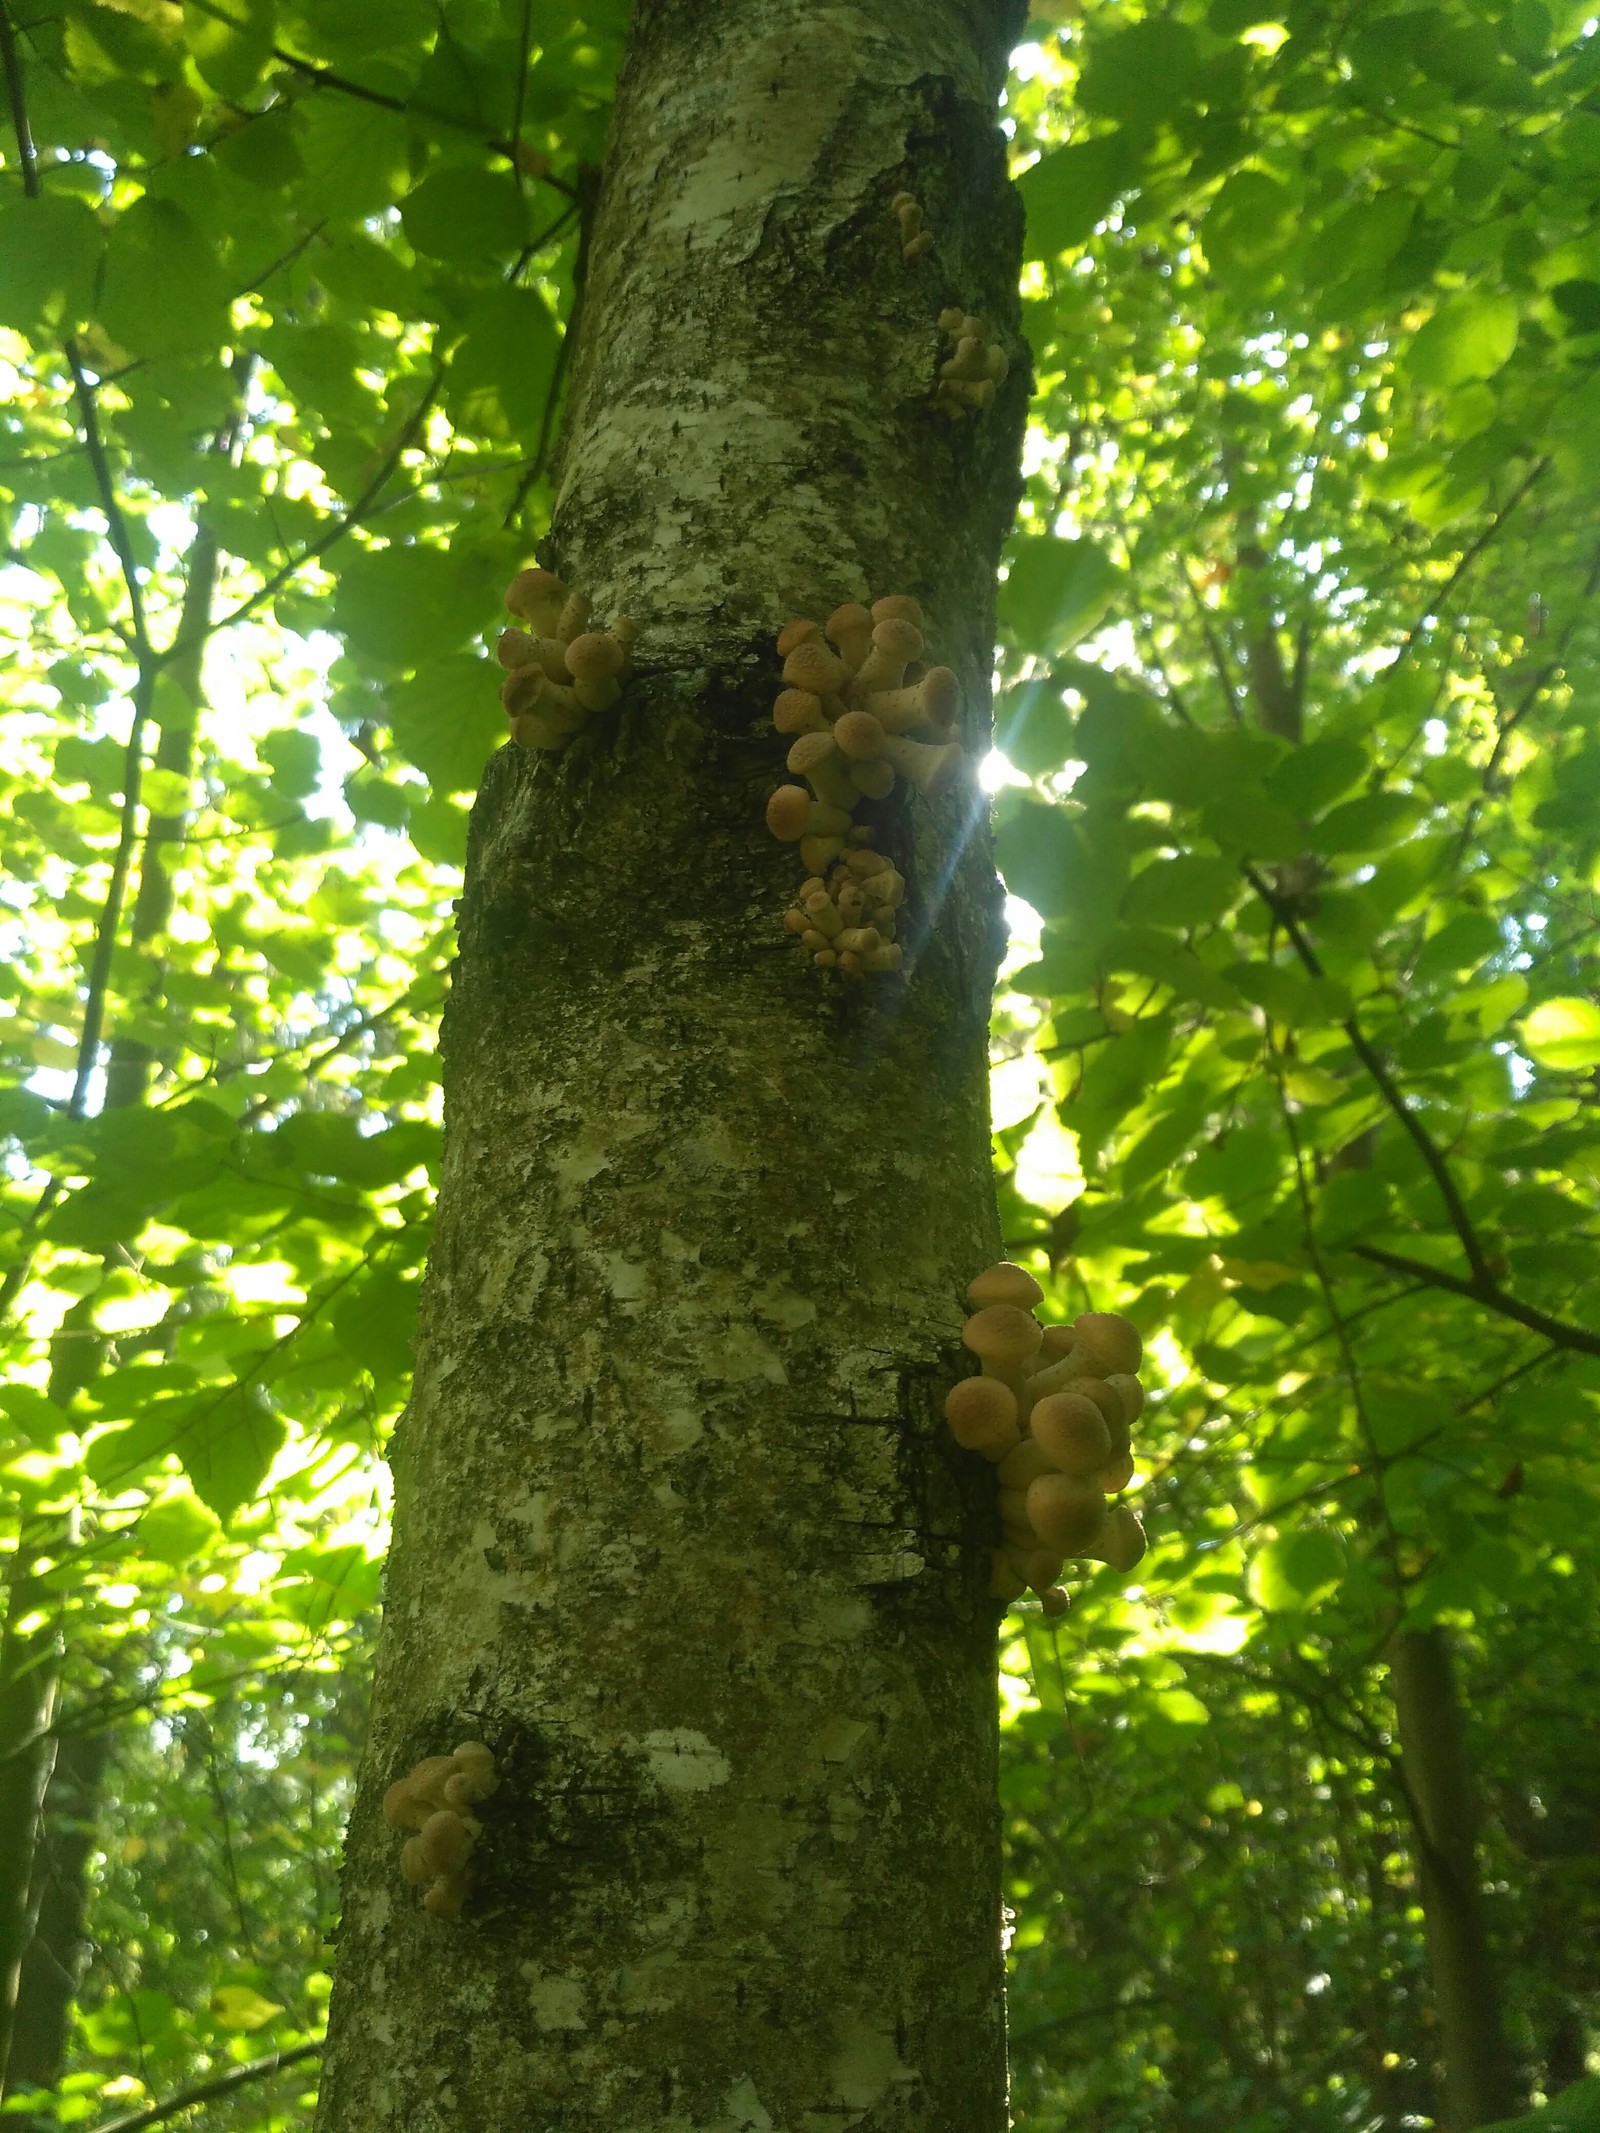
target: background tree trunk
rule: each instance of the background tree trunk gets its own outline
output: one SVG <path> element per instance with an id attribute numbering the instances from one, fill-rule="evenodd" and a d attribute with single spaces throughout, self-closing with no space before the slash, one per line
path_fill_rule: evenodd
<path id="1" fill-rule="evenodd" d="M 9 1584 L 5 1629 L 0 1638 L 0 2079 L 8 2063 L 22 1964 L 33 1925 L 33 1873 L 41 1811 L 58 1749 L 54 1723 L 63 1649 L 57 1616 L 59 1596 L 46 1590 L 33 1574 L 35 1556 L 21 1565 Z M 70 1530 L 70 1543 L 77 1541 L 75 1520 Z"/>
<path id="2" fill-rule="evenodd" d="M 1390 1674 L 1407 1794 L 1414 1824 L 1429 1964 L 1438 2019 L 1448 2133 L 1458 2133 L 1511 2115 L 1521 2106 L 1504 2031 L 1500 1992 L 1482 1918 L 1477 1850 L 1478 1813 L 1451 1650 L 1443 1628 L 1398 1631 L 1389 1652 Z"/>
<path id="3" fill-rule="evenodd" d="M 778 917 L 801 867 L 761 826 L 786 745 L 771 730 L 777 627 L 846 599 L 914 592 L 928 609 L 931 655 L 959 671 L 973 756 L 983 751 L 995 557 L 1014 507 L 1025 382 L 1015 329 L 1020 230 L 994 114 L 1014 10 L 960 0 L 819 8 L 803 0 L 645 0 L 623 74 L 575 361 L 563 479 L 546 560 L 645 633 L 628 697 L 556 758 L 499 753 L 475 811 L 448 1041 L 446 1165 L 411 1408 L 396 1437 L 396 1526 L 371 1744 L 351 1833 L 333 2031 L 319 2120 L 326 2133 L 945 2127 L 995 2133 L 1005 2124 L 990 1479 L 948 1445 L 936 1399 L 958 1364 L 962 1285 L 999 1248 L 989 1172 L 985 1040 L 999 901 L 971 785 L 931 813 L 902 789 L 875 812 L 928 934 L 912 981 L 843 992 L 786 948 Z M 383 1789 L 417 1760 L 479 1734 L 504 1768 L 464 1924 L 424 1917 L 377 1811 Z M 930 411 L 941 307 L 981 312 L 1014 356 L 1000 406 L 960 425 Z M 887 203 L 907 185 L 939 240 L 930 258 L 908 266 Z"/>
<path id="4" fill-rule="evenodd" d="M 62 1736 L 44 1805 L 43 1836 L 34 1859 L 33 1932 L 23 1960 L 5 2081 L 6 2094 L 25 2088 L 54 2089 L 63 2071 L 73 2006 L 91 1950 L 85 1936 L 88 1864 L 94 1849 L 101 1787 L 112 1741 L 107 1731 Z M 27 2118 L 16 2121 L 20 2129 L 46 2123 Z"/>

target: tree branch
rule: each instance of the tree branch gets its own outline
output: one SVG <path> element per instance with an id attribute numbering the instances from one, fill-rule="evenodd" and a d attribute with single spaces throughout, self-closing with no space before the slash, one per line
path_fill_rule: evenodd
<path id="1" fill-rule="evenodd" d="M 1461 1244 L 1475 1280 L 1489 1281 L 1488 1260 L 1444 1157 L 1411 1107 L 1387 1066 L 1353 1015 L 1340 1024 L 1349 1041 L 1421 1156 L 1440 1193 L 1453 1230 Z M 1284 927 L 1299 958 L 1311 976 L 1320 980 L 1325 974 L 1319 958 L 1301 928 L 1295 913 L 1278 897 L 1255 868 L 1246 862 L 1242 870 L 1253 888 Z"/>
<path id="2" fill-rule="evenodd" d="M 1371 1245 L 1351 1244 L 1344 1249 L 1392 1272 L 1410 1275 L 1426 1286 L 1442 1289 L 1478 1303 L 1531 1329 L 1558 1347 L 1600 1357 L 1600 1334 L 1566 1322 L 1525 1303 L 1503 1291 L 1489 1274 L 1467 1280 L 1410 1257 Z"/>
<path id="3" fill-rule="evenodd" d="M 25 83 L 7 1 L 0 0 L 0 61 L 3 65 L 18 149 L 24 191 L 26 198 L 37 199 L 41 193 L 36 151 L 27 110 Z"/>
<path id="4" fill-rule="evenodd" d="M 153 2106 L 100 2123 L 92 2133 L 142 2133 L 144 2129 L 162 2124 L 185 2111 L 235 2091 L 244 2086 L 269 2077 L 296 2064 L 321 2056 L 324 2046 L 322 2039 L 270 2054 L 188 2088 Z"/>
<path id="5" fill-rule="evenodd" d="M 316 538 L 244 600 L 209 624 L 207 635 L 217 634 L 244 619 L 272 598 L 304 565 L 321 557 L 365 517 L 391 477 L 401 457 L 422 426 L 442 386 L 446 370 L 439 363 L 423 397 L 371 481 L 352 504 Z M 161 664 L 175 655 L 176 645 L 161 656 Z"/>
<path id="6" fill-rule="evenodd" d="M 1477 559 L 1498 535 L 1511 516 L 1552 463 L 1549 455 L 1543 455 L 1535 462 L 1511 496 L 1463 553 L 1437 596 L 1431 598 L 1425 611 L 1412 625 L 1403 639 L 1395 660 L 1378 678 L 1382 679 L 1396 672 L 1413 650 L 1429 616 L 1442 610 Z"/>

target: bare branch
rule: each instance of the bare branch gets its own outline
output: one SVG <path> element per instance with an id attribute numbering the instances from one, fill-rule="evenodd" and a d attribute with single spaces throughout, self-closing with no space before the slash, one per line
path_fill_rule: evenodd
<path id="1" fill-rule="evenodd" d="M 197 2084 L 147 2108 L 101 2123 L 92 2133 L 143 2133 L 143 2129 L 160 2125 L 186 2111 L 323 2054 L 324 2043 L 320 2040 L 275 2052 Z"/>

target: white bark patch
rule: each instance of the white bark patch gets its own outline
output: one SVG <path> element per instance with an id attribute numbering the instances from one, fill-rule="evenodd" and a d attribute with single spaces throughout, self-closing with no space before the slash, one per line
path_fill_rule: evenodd
<path id="1" fill-rule="evenodd" d="M 669 1458 L 682 1453 L 701 1440 L 704 1434 L 704 1418 L 698 1409 L 685 1406 L 671 1408 L 645 1416 L 642 1421 L 642 1430 L 649 1448 L 660 1458 Z"/>
<path id="2" fill-rule="evenodd" d="M 707 2133 L 773 2133 L 774 2121 L 761 2102 L 753 2081 L 746 2075 L 734 2084 L 725 2107 L 726 2114 Z"/>
<path id="3" fill-rule="evenodd" d="M 821 1759 L 826 1763 L 844 1763 L 848 1760 L 870 1729 L 866 1722 L 837 1715 L 828 1720 L 819 1738 L 818 1746 Z"/>
<path id="4" fill-rule="evenodd" d="M 840 2049 L 830 2069 L 831 2101 L 864 2110 L 877 2103 L 893 2086 L 915 2080 L 915 2073 L 900 2060 L 892 2031 L 873 2025 L 858 2015 L 844 2017 L 838 2025 Z"/>
<path id="5" fill-rule="evenodd" d="M 569 1975 L 548 1976 L 532 1971 L 530 1978 L 529 1998 L 536 2028 L 543 2032 L 584 2029 L 587 2025 L 585 2010 L 585 1984 L 581 1978 Z"/>
<path id="6" fill-rule="evenodd" d="M 704 1735 L 691 1729 L 662 1729 L 645 1735 L 642 1745 L 651 1774 L 665 1790 L 681 1792 L 707 1791 L 727 1782 L 731 1774 L 731 1763 Z"/>

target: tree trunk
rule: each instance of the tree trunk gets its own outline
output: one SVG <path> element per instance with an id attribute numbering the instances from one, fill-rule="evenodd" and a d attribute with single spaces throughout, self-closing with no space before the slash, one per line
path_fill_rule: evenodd
<path id="1" fill-rule="evenodd" d="M 1013 10 L 976 1 L 641 0 L 621 86 L 577 343 L 563 477 L 546 560 L 644 632 L 628 694 L 558 756 L 496 755 L 474 815 L 447 1045 L 447 1155 L 411 1405 L 395 1439 L 396 1521 L 372 1732 L 351 1832 L 331 2041 L 318 2124 L 327 2133 L 586 2133 L 929 2128 L 998 2133 L 1005 2120 L 989 1470 L 950 1447 L 936 1395 L 956 1372 L 963 1283 L 996 1253 L 984 1062 L 999 901 L 971 785 L 931 811 L 902 787 L 874 813 L 924 929 L 912 977 L 845 986 L 786 947 L 779 915 L 804 869 L 761 825 L 787 744 L 771 728 L 777 627 L 849 599 L 915 593 L 929 614 L 930 655 L 960 673 L 969 750 L 983 752 L 995 558 L 1014 505 L 1025 389 L 1015 332 L 1019 229 L 994 116 Z M 463 1923 L 425 1917 L 377 1809 L 387 1784 L 466 1735 L 487 1739 L 502 1765 Z M 995 409 L 955 424 L 931 410 L 942 306 L 979 313 L 1011 347 L 1014 372 Z M 922 201 L 937 249 L 907 264 L 888 201 L 904 185 Z"/>
<path id="2" fill-rule="evenodd" d="M 20 2088 L 54 2089 L 62 2076 L 74 2002 L 90 1952 L 85 1934 L 88 1866 L 94 1847 L 101 1785 L 109 1755 L 110 1734 L 101 1731 L 63 1736 L 44 1804 L 43 1839 L 35 1860 L 34 1929 L 23 1963 L 5 2084 L 7 2095 Z M 21 2119 L 18 2128 L 30 2127 L 35 2121 Z"/>
<path id="3" fill-rule="evenodd" d="M 1521 2105 L 1504 2031 L 1500 1993 L 1482 1916 L 1477 1851 L 1478 1813 L 1450 1645 L 1444 1629 L 1398 1631 L 1389 1650 L 1390 1676 L 1407 1797 L 1415 1832 L 1426 1941 L 1439 2029 L 1447 2133 L 1458 2133 L 1512 2115 Z"/>
<path id="4" fill-rule="evenodd" d="M 6 1626 L 0 1638 L 0 2077 L 8 2063 L 23 1958 L 32 1932 L 32 1878 L 42 1804 L 55 1761 L 57 1742 L 53 1728 L 62 1652 L 55 1597 L 40 1588 L 29 1563 L 20 1566 L 9 1585 Z"/>

